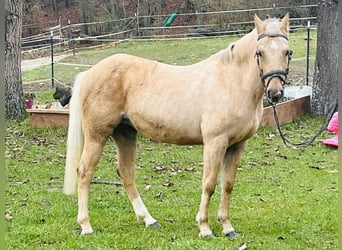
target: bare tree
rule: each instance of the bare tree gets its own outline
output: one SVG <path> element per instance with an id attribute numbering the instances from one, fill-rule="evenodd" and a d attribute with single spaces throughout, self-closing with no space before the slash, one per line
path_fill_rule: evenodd
<path id="1" fill-rule="evenodd" d="M 328 115 L 338 102 L 338 57 L 337 59 L 338 51 L 337 49 L 338 45 L 338 33 L 337 29 L 338 19 L 338 0 L 320 0 L 318 4 L 317 45 L 315 68 L 314 77 L 312 103 L 311 107 L 313 115 Z"/>
<path id="2" fill-rule="evenodd" d="M 22 5 L 23 1 L 19 0 L 7 0 L 5 8 L 6 8 L 5 41 L 5 118 L 8 120 L 21 120 L 25 118 L 26 113 L 24 105 L 24 98 L 22 85 L 21 70 L 21 48 L 22 18 Z"/>
<path id="3" fill-rule="evenodd" d="M 78 1 L 79 9 L 79 17 L 80 23 L 85 23 L 89 20 L 87 20 L 86 7 L 86 1 L 84 0 L 80 0 Z M 87 34 L 88 32 L 87 28 L 88 26 L 86 25 L 82 25 L 81 28 L 81 33 L 83 34 Z"/>

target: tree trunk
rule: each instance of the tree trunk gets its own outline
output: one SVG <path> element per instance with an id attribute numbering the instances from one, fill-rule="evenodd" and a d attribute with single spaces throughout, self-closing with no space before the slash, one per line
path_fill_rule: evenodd
<path id="1" fill-rule="evenodd" d="M 51 9 L 53 14 L 55 15 L 57 11 L 58 7 L 57 6 L 56 0 L 52 0 L 51 3 Z"/>
<path id="2" fill-rule="evenodd" d="M 6 27 L 5 42 L 6 47 L 5 50 L 5 118 L 8 120 L 15 120 L 19 121 L 24 119 L 26 114 L 24 103 L 24 98 L 22 85 L 21 70 L 21 44 L 22 22 L 22 0 L 7 0 L 6 3 L 6 20 L 5 29 Z"/>
<path id="3" fill-rule="evenodd" d="M 65 0 L 65 6 L 66 8 L 70 8 L 73 4 L 72 0 Z"/>
<path id="4" fill-rule="evenodd" d="M 317 37 L 317 46 L 314 77 L 313 86 L 313 92 L 311 110 L 314 115 L 328 115 L 337 103 L 338 99 L 338 57 L 337 59 L 338 51 L 337 49 L 338 45 L 338 36 L 337 32 L 338 16 L 338 0 L 320 0 L 318 4 Z"/>
<path id="5" fill-rule="evenodd" d="M 114 0 L 110 0 L 109 2 L 110 6 L 111 19 L 117 19 L 124 18 L 126 17 L 125 8 L 124 10 L 124 5 L 119 1 Z"/>
<path id="6" fill-rule="evenodd" d="M 86 17 L 86 10 L 85 6 L 86 4 L 86 0 L 80 0 L 78 1 L 79 7 L 78 5 L 79 11 L 79 15 L 80 23 L 86 23 L 88 21 Z M 88 34 L 88 26 L 86 25 L 82 25 L 80 26 L 81 34 Z"/>

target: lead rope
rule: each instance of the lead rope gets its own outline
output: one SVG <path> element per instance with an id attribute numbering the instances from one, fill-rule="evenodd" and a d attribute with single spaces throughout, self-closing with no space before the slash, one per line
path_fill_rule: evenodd
<path id="1" fill-rule="evenodd" d="M 276 110 L 276 104 L 270 103 L 273 109 L 274 116 L 278 131 L 283 142 L 287 147 L 291 146 L 300 147 L 298 146 L 306 147 L 312 144 L 316 139 L 318 137 L 325 131 L 328 125 L 328 124 L 336 110 L 337 110 L 338 104 L 335 105 L 333 109 L 332 109 L 327 123 L 321 127 L 321 128 L 312 138 L 307 141 L 302 142 L 298 143 L 294 143 L 288 140 L 283 133 L 281 129 L 278 116 Z"/>

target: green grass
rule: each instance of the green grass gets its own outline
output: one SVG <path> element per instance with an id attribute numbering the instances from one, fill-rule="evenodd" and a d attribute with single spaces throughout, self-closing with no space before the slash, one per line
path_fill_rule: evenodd
<path id="1" fill-rule="evenodd" d="M 306 57 L 307 49 L 307 34 L 305 30 L 301 30 L 290 34 L 289 46 L 293 51 L 293 59 Z M 310 58 L 315 58 L 316 52 L 316 45 L 317 39 L 316 34 L 316 30 L 311 30 L 310 35 Z M 302 63 L 306 62 L 304 60 Z"/>
<path id="2" fill-rule="evenodd" d="M 117 53 L 128 53 L 172 64 L 184 65 L 194 63 L 204 59 L 207 57 L 228 46 L 229 43 L 236 40 L 238 38 L 216 38 L 214 39 L 180 40 L 158 41 L 148 41 L 144 42 L 138 41 L 125 42 L 115 46 L 106 49 L 100 48 L 84 51 L 73 56 L 67 57 L 60 62 L 84 65 L 93 65 L 108 56 Z M 69 83 L 73 81 L 76 74 L 89 68 L 85 66 L 68 66 L 68 70 L 65 72 L 65 65 L 58 64 L 58 61 L 55 65 L 55 77 L 60 81 Z M 47 79 L 51 77 L 51 65 L 47 65 L 38 68 L 23 72 L 23 82 L 27 82 L 39 79 Z"/>
<path id="3" fill-rule="evenodd" d="M 99 48 L 85 51 L 78 53 L 74 56 L 69 56 L 60 62 L 84 65 L 93 65 L 108 56 L 117 53 L 127 53 L 151 59 L 158 60 L 165 63 L 179 65 L 186 65 L 194 63 L 204 59 L 222 49 L 226 48 L 230 43 L 239 39 L 239 37 L 215 37 L 217 38 L 203 39 L 173 40 L 163 41 L 137 41 L 125 42 L 109 48 Z M 73 82 L 76 74 L 90 67 L 80 66 L 65 66 L 56 62 L 55 66 L 55 78 L 63 83 L 69 84 Z M 293 51 L 293 59 L 306 57 L 306 32 L 302 30 L 294 33 L 290 33 L 290 46 Z M 51 65 L 46 65 L 38 68 L 23 72 L 23 82 L 27 82 L 51 78 Z M 316 38 L 316 32 L 312 30 L 311 37 L 311 58 L 315 58 Z M 304 59 L 299 61 L 294 61 L 290 64 L 302 66 L 306 64 Z"/>
<path id="4" fill-rule="evenodd" d="M 44 104 L 44 103 L 48 103 L 52 101 L 52 96 L 55 91 L 54 89 L 49 89 L 51 90 L 41 91 L 36 92 L 36 99 L 39 100 L 39 103 Z"/>
<path id="5" fill-rule="evenodd" d="M 89 205 L 91 221 L 95 230 L 95 234 L 81 237 L 76 219 L 77 211 L 77 198 L 65 196 L 62 192 L 64 171 L 67 129 L 59 127 L 41 128 L 31 127 L 26 120 L 20 123 L 10 122 L 6 123 L 6 149 L 5 153 L 7 181 L 5 203 L 6 212 L 13 217 L 5 221 L 6 231 L 6 249 L 236 249 L 242 244 L 246 242 L 248 249 L 337 249 L 337 150 L 323 145 L 321 140 L 332 136 L 325 132 L 313 145 L 303 149 L 294 149 L 285 147 L 274 128 L 260 128 L 256 136 L 250 139 L 238 172 L 230 209 L 232 223 L 241 236 L 233 240 L 222 236 L 221 227 L 216 221 L 220 190 L 219 185 L 213 197 L 209 211 L 210 224 L 217 238 L 209 240 L 199 238 L 195 218 L 200 199 L 202 163 L 202 146 L 178 146 L 153 142 L 143 136 L 139 138 L 137 162 L 137 184 L 143 199 L 150 212 L 163 226 L 158 230 L 153 230 L 136 221 L 132 207 L 122 187 L 101 184 L 91 185 Z M 202 59 L 222 48 L 226 47 L 229 41 L 226 37 L 213 39 L 197 40 L 123 43 L 112 48 L 91 50 L 66 58 L 64 62 L 92 64 L 110 54 L 124 52 L 135 54 L 173 64 L 188 64 Z M 326 121 L 319 118 L 303 117 L 295 122 L 282 127 L 291 140 L 299 141 L 307 139 L 317 131 Z M 116 156 L 114 144 L 110 139 L 105 148 L 95 176 L 103 180 L 119 181 L 115 168 Z M 58 72 L 60 78 L 70 81 L 81 68 L 60 65 Z M 31 77 L 35 80 L 45 78 L 42 68 L 24 72 L 25 77 Z M 300 35 L 298 44 L 291 42 L 297 58 L 297 50 L 303 50 L 303 34 L 297 32 L 291 36 Z M 51 91 L 37 93 L 38 98 L 42 103 L 51 98 Z"/>
<path id="6" fill-rule="evenodd" d="M 177 146 L 153 142 L 143 137 L 139 138 L 137 166 L 137 183 L 143 198 L 152 215 L 158 219 L 162 225 L 161 229 L 153 230 L 136 221 L 132 208 L 122 187 L 99 184 L 92 184 L 89 204 L 91 220 L 96 234 L 83 237 L 79 236 L 80 232 L 76 221 L 77 207 L 76 197 L 68 197 L 62 194 L 62 184 L 64 169 L 66 136 L 67 130 L 63 128 L 32 128 L 26 121 L 22 123 L 7 123 L 6 136 L 6 172 L 8 180 L 6 191 L 6 212 L 12 213 L 13 219 L 6 221 L 6 235 L 7 249 L 135 249 L 234 249 L 242 243 L 247 243 L 249 249 L 337 249 L 337 150 L 325 146 L 319 141 L 304 149 L 293 149 L 284 147 L 274 128 L 261 128 L 255 137 L 251 139 L 242 160 L 233 194 L 231 210 L 232 223 L 242 236 L 234 240 L 230 240 L 221 235 L 221 226 L 215 221 L 219 199 L 219 186 L 213 196 L 210 211 L 210 223 L 218 238 L 209 240 L 199 238 L 195 219 L 200 197 L 202 162 L 202 146 Z M 110 140 L 106 146 L 95 176 L 103 180 L 119 181 L 115 168 L 115 148 Z M 298 141 L 308 138 L 324 121 L 307 117 L 284 127 L 287 135 Z M 321 139 L 329 137 L 327 133 Z M 150 184 L 149 190 L 144 188 Z"/>

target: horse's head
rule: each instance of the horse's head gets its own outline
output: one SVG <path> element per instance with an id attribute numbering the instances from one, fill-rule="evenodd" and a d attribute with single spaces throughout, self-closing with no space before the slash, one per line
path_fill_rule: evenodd
<path id="1" fill-rule="evenodd" d="M 256 14 L 254 20 L 256 29 L 258 34 L 256 56 L 258 66 L 261 80 L 265 88 L 265 92 L 270 103 L 277 103 L 282 99 L 284 91 L 284 84 L 287 84 L 287 77 L 289 69 L 289 64 L 292 52 L 289 49 L 288 43 L 289 21 L 289 15 L 287 14 L 280 21 L 276 19 L 268 19 L 264 21 L 260 20 Z"/>

